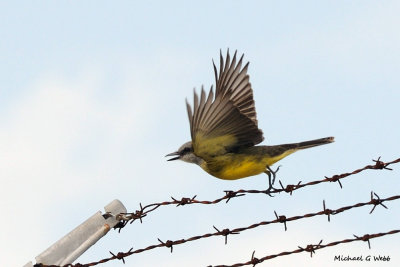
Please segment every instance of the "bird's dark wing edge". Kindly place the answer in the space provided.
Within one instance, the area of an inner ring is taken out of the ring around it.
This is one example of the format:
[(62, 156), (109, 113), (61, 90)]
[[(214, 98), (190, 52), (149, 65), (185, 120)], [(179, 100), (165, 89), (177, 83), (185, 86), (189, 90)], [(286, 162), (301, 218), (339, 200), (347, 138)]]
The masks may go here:
[(262, 142), (263, 138), (262, 130), (258, 129), (252, 89), (247, 72), (249, 62), (241, 69), (243, 55), (236, 65), (236, 51), (231, 62), (228, 49), (225, 64), (221, 53), (220, 60), (220, 69), (219, 76), (214, 63), (213, 63), (216, 80), (216, 90), (215, 99), (212, 85), (207, 97), (203, 87), (202, 86), (200, 97), (194, 92), (193, 110), (188, 102), (186, 102), (194, 151), (198, 156), (205, 158), (226, 153), (238, 147), (245, 146), (252, 146)]

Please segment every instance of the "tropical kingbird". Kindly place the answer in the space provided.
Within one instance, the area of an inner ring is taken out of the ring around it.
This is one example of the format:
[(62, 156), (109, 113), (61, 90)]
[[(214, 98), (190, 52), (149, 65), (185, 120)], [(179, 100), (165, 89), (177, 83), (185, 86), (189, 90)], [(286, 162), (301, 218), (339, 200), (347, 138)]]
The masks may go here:
[(298, 143), (284, 144), (272, 146), (254, 146), (263, 141), (263, 133), (258, 127), (252, 89), (247, 72), (249, 62), (242, 68), (243, 54), (236, 65), (236, 51), (231, 61), (228, 49), (225, 62), (220, 51), (220, 61), (219, 74), (213, 61), (216, 84), (215, 98), (212, 85), (207, 97), (202, 86), (200, 98), (194, 91), (193, 111), (186, 99), (187, 111), (190, 123), (191, 141), (184, 144), (175, 152), (166, 155), (173, 156), (169, 161), (178, 159), (199, 165), (203, 170), (220, 179), (233, 180), (247, 177), (266, 172), (269, 178), (269, 190), (271, 190), (274, 178), (271, 182), (271, 174), (276, 175), (269, 167), (285, 157), (299, 150), (330, 143), (334, 141), (333, 137), (322, 138)]

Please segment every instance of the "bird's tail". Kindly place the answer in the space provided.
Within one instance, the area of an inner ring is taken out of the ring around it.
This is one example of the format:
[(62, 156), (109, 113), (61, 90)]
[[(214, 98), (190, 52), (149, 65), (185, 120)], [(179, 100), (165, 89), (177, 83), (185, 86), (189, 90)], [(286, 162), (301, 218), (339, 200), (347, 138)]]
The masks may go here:
[(327, 138), (323, 138), (307, 141), (306, 141), (298, 143), (298, 149), (304, 149), (316, 146), (327, 144), (334, 142), (334, 137), (325, 137)]
[(328, 144), (334, 142), (334, 137), (325, 137), (327, 138), (322, 138), (298, 143), (284, 144), (273, 146), (261, 146), (257, 147), (262, 151), (263, 154), (267, 155), (267, 160), (266, 162), (269, 167), (276, 162), (289, 155), (299, 150), (321, 145)]
[(321, 145), (328, 144), (334, 142), (334, 137), (325, 137), (327, 138), (323, 138), (297, 143), (280, 145), (288, 149), (292, 149), (297, 150), (304, 149)]

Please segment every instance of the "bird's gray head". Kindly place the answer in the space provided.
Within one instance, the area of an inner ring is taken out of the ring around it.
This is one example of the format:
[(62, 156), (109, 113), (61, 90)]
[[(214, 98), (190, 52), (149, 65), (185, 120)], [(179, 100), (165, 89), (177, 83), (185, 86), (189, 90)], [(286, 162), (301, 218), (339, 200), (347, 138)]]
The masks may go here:
[(186, 162), (193, 163), (200, 165), (201, 164), (203, 160), (199, 157), (194, 154), (193, 149), (192, 142), (191, 141), (184, 143), (178, 150), (178, 151), (165, 155), (168, 156), (177, 156), (169, 159), (168, 160), (168, 161), (177, 160), (179, 159)]

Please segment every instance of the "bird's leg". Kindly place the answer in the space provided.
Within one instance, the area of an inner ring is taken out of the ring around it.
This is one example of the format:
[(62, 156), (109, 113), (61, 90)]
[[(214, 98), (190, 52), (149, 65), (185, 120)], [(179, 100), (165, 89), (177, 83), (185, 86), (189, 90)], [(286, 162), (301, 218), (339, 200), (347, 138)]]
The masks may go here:
[(276, 174), (279, 170), (281, 166), (279, 165), (275, 171), (274, 171), (268, 166), (266, 166), (267, 169), (271, 176), (272, 173), (272, 179), (273, 177), (272, 182), (272, 186), (275, 182), (276, 176)]
[(276, 178), (276, 174), (279, 170), (280, 166), (274, 171), (268, 166), (266, 166), (266, 170), (267, 169), (265, 172), (268, 176), (269, 187), (268, 188), (266, 191), (267, 194), (269, 194), (273, 188), (273, 184), (274, 184)]

